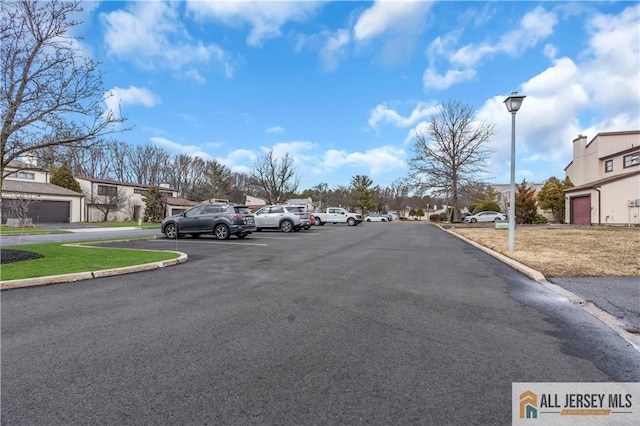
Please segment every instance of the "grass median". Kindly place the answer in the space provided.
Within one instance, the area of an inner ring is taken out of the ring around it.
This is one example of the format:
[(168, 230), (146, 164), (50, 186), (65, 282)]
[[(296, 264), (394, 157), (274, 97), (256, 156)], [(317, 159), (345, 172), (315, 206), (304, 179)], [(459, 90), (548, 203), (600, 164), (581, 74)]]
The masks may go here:
[(12, 263), (3, 264), (0, 275), (2, 281), (84, 272), (89, 272), (137, 265), (162, 261), (178, 258), (179, 254), (173, 252), (95, 247), (71, 245), (64, 243), (44, 243), (38, 244), (5, 247), (4, 249), (22, 250), (40, 254), (43, 258)]
[(508, 252), (508, 230), (494, 230), (494, 224), (455, 224), (442, 226), (479, 244), (489, 248), (537, 270), (547, 277), (631, 277), (640, 276), (640, 262), (638, 256), (640, 248), (640, 227), (614, 226), (605, 227), (589, 226), (581, 227), (536, 225), (515, 227), (515, 252)]

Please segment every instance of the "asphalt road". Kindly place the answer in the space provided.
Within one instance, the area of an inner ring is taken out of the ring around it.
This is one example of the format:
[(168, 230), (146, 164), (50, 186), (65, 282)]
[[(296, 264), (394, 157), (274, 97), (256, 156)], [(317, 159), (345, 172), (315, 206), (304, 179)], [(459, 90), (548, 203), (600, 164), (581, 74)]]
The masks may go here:
[(640, 381), (640, 354), (609, 328), (570, 302), (435, 226), (409, 223), (373, 223), (352, 227), (327, 225), (298, 233), (261, 232), (242, 240), (217, 241), (210, 238), (129, 242), (125, 246), (176, 249), (189, 253), (189, 261), (178, 266), (136, 274), (47, 286), (2, 291), (2, 424), (240, 424), (381, 424), (511, 424), (511, 383), (516, 382), (559, 382)]

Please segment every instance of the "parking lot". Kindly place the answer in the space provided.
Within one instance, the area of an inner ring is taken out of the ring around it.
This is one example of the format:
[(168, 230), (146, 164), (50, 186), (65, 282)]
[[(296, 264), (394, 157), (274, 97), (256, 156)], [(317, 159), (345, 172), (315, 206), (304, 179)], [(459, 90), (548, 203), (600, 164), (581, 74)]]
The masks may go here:
[(64, 284), (9, 290), (2, 293), (2, 424), (349, 424), (507, 424), (511, 421), (511, 383), (529, 381), (640, 381), (640, 355), (610, 329), (574, 305), (457, 238), (424, 223), (367, 223), (356, 226), (328, 225), (294, 233), (266, 231), (242, 239), (218, 240), (208, 236), (170, 240), (164, 238), (110, 244), (129, 247), (180, 250), (190, 255), (187, 263), (141, 273)]

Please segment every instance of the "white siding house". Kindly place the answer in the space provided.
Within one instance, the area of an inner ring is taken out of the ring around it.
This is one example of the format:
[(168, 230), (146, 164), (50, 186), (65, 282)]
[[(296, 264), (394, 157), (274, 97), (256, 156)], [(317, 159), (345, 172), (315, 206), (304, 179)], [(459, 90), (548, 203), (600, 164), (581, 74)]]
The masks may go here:
[(587, 137), (580, 134), (573, 142), (573, 161), (565, 168), (565, 172), (576, 187), (565, 191), (566, 211), (565, 222), (575, 224), (617, 224), (640, 225), (640, 131), (626, 131), (624, 132), (610, 132), (597, 134), (591, 141), (587, 142)]
[(83, 220), (83, 195), (50, 183), (50, 171), (29, 164), (17, 161), (11, 161), (4, 171), (5, 175), (2, 187), (2, 223), (16, 215), (15, 206), (23, 199), (28, 211), (27, 216), (35, 226), (40, 223), (64, 223), (75, 222)]
[[(79, 183), (86, 198), (85, 207), (85, 217), (88, 222), (99, 222), (105, 220), (105, 211), (109, 210), (107, 214), (107, 221), (136, 221), (144, 218), (145, 202), (143, 196), (152, 186), (124, 182), (75, 176), (75, 178)], [(176, 192), (165, 185), (161, 185), (160, 190), (167, 198), (167, 209), (164, 216), (176, 214), (198, 203), (176, 197)], [(107, 209), (107, 205), (115, 206)]]

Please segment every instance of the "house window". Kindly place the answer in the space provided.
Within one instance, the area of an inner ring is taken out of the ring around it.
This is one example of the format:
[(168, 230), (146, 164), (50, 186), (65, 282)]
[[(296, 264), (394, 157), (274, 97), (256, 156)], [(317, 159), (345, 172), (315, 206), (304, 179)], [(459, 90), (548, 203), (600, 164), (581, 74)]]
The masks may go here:
[(18, 171), (16, 175), (17, 178), (22, 179), (34, 180), (35, 178), (35, 173), (29, 172)]
[(117, 194), (117, 187), (115, 186), (98, 185), (98, 195), (103, 196), (116, 196)]
[(134, 194), (144, 194), (148, 191), (147, 190), (140, 188), (134, 188)]
[(637, 165), (640, 163), (640, 153), (636, 153), (628, 155), (627, 155), (623, 157), (624, 161), (623, 160), (624, 166), (625, 168)]
[(613, 170), (613, 160), (611, 159), (605, 161), (605, 172), (612, 172)]

